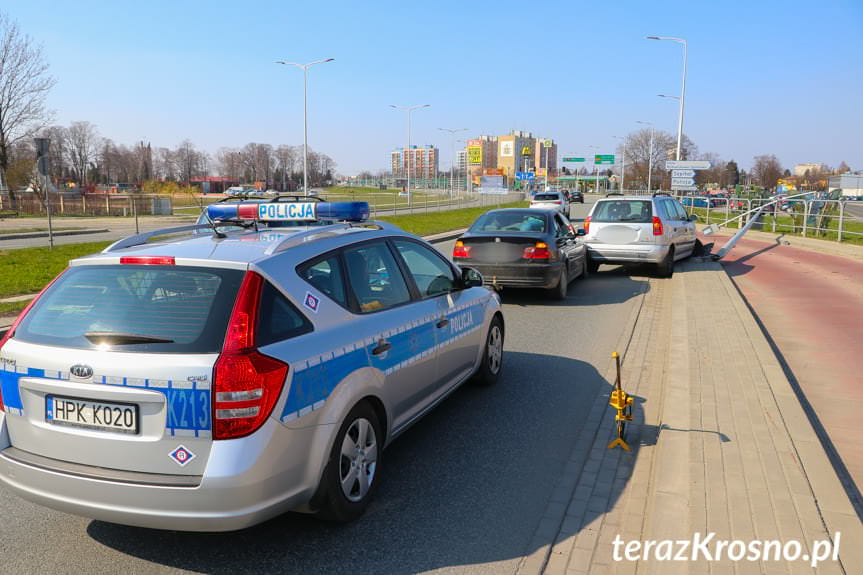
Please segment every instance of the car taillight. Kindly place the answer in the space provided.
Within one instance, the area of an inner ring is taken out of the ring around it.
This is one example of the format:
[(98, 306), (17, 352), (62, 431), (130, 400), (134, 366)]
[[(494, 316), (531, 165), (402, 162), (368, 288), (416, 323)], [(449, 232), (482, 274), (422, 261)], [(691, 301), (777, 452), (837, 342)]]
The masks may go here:
[(653, 216), (652, 222), (653, 230), (653, 235), (658, 236), (663, 234), (663, 225), (661, 219), (657, 216)]
[(465, 246), (461, 240), (458, 240), (455, 244), (453, 252), (453, 258), (470, 258), (471, 246)]
[(550, 257), (550, 252), (546, 243), (537, 241), (535, 245), (524, 248), (522, 257), (525, 259), (536, 260), (548, 260)]
[(246, 436), (260, 428), (269, 416), (282, 391), (289, 367), (286, 363), (262, 354), (255, 348), (255, 331), (259, 306), (264, 279), (258, 274), (249, 270), (243, 279), (229, 322), (222, 351), (214, 367), (213, 382), (213, 439), (230, 439)]
[[(12, 338), (19, 324), (32, 308), (40, 297), (44, 294), (46, 290), (64, 274), (66, 270), (64, 270), (48, 283), (25, 307), (20, 313), (12, 324), (0, 340), (0, 350), (2, 350), (3, 346)], [(0, 386), (0, 411), (4, 411), (4, 404), (2, 394), (2, 386)]]
[(584, 221), (583, 224), (583, 229), (585, 230), (585, 234), (589, 233), (590, 224), (591, 218), (590, 216), (587, 216)]

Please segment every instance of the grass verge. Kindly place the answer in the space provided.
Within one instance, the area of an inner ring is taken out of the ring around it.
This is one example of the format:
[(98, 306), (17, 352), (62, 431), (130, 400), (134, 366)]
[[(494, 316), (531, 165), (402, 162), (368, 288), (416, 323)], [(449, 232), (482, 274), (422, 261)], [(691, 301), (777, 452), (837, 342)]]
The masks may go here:
[[(46, 247), (28, 248), (9, 250), (0, 250), (0, 298), (38, 292), (54, 277), (67, 267), (69, 260), (100, 251), (112, 242), (94, 242), (90, 243), (66, 244), (57, 246), (52, 250)], [(0, 305), (7, 306), (12, 304), (0, 302)]]
[(409, 214), (379, 217), (379, 220), (390, 222), (410, 233), (421, 236), (439, 233), (455, 229), (466, 228), (478, 217), (489, 210), (496, 208), (527, 207), (530, 203), (522, 201), (505, 204), (498, 206), (488, 206), (468, 208), (421, 214)]

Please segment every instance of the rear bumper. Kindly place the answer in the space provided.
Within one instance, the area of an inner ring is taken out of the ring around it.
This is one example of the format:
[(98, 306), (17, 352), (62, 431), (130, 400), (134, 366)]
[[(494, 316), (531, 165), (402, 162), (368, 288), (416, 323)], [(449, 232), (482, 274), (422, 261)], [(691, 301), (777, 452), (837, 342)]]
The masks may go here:
[[(109, 522), (150, 528), (189, 531), (230, 531), (248, 527), (308, 503), (317, 488), (324, 458), (315, 456), (314, 428), (291, 431), (270, 418), (260, 430), (246, 438), (215, 442), (199, 485), (177, 486), (164, 481), (159, 484), (98, 479), (84, 474), (63, 472), (59, 466), (44, 465), (38, 456), (26, 458), (16, 457), (14, 450), (0, 451), (0, 482), (22, 498), (53, 509)], [(6, 425), (0, 412), (0, 430)], [(0, 449), (9, 448), (8, 438)]]
[(656, 245), (652, 244), (638, 245), (621, 245), (594, 243), (588, 241), (586, 245), (589, 256), (594, 262), (609, 263), (659, 263), (664, 260), (670, 249), (668, 245)]
[(537, 264), (539, 263), (525, 264), (518, 263), (503, 265), (478, 263), (470, 260), (456, 262), (476, 269), (482, 274), (484, 285), (495, 287), (553, 288), (557, 286), (561, 270), (561, 263)]

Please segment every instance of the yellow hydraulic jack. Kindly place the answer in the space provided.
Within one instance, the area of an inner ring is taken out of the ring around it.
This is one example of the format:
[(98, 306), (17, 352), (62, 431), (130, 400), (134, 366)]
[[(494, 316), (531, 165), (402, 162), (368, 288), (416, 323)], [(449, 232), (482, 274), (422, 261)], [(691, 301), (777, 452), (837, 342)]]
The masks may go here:
[(617, 438), (608, 445), (609, 450), (619, 444), (625, 451), (630, 451), (630, 446), (623, 440), (626, 422), (632, 420), (632, 408), (633, 398), (621, 388), (620, 358), (618, 352), (613, 352), (611, 356), (615, 359), (616, 365), (616, 378), (614, 390), (612, 391), (609, 403), (612, 408), (616, 409), (615, 419), (617, 431)]

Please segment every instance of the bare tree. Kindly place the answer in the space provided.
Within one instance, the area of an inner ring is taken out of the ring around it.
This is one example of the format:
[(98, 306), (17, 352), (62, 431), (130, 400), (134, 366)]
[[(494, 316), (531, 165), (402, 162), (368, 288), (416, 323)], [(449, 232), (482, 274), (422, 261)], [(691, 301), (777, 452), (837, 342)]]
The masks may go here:
[(67, 137), (67, 151), (69, 163), (78, 182), (84, 187), (89, 181), (88, 173), (91, 163), (95, 162), (98, 151), (101, 146), (101, 139), (95, 126), (89, 122), (73, 122), (66, 131)]
[(16, 23), (10, 20), (4, 13), (0, 12), (0, 188), (3, 187), (4, 174), (8, 170), (11, 159), (10, 154), (12, 146), (22, 139), (33, 135), (49, 123), (51, 116), (45, 106), (45, 100), (49, 91), (55, 83), (54, 79), (47, 74), (48, 64), (44, 61), (41, 47), (34, 44), (29, 37), (21, 33)]
[(761, 155), (753, 157), (753, 166), (751, 172), (752, 177), (764, 188), (771, 189), (777, 185), (777, 181), (783, 174), (783, 169), (779, 161), (776, 156), (772, 155)]

